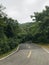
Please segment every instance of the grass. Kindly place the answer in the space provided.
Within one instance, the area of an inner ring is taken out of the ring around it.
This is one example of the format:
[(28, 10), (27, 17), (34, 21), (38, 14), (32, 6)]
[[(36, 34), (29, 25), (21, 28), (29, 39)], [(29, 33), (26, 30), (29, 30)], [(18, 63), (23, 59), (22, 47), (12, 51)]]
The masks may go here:
[(49, 50), (49, 44), (46, 44), (42, 43), (38, 45)]
[(0, 55), (0, 59), (6, 56), (7, 56), (15, 51), (16, 51), (17, 47), (16, 48), (4, 54)]

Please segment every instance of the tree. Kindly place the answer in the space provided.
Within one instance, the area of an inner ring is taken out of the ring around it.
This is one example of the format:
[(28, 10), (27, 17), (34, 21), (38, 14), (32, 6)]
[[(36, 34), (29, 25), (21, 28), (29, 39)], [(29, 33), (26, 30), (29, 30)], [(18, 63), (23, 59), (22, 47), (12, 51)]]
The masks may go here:
[[(36, 30), (37, 31), (34, 37), (35, 37), (36, 40), (42, 42), (46, 42), (44, 43), (49, 42), (48, 40), (49, 38), (49, 33), (48, 35), (49, 31), (49, 7), (47, 6), (44, 8), (46, 9), (41, 12), (35, 12), (33, 17), (35, 17), (35, 21), (39, 23), (40, 24), (36, 24), (38, 27)], [(32, 29), (35, 30), (34, 28)], [(38, 32), (37, 30), (38, 28)]]

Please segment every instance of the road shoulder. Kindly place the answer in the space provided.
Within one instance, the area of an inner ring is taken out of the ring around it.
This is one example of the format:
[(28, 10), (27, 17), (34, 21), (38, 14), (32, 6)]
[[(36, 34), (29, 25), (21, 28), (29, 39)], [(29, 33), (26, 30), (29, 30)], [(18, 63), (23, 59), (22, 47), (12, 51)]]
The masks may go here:
[(1, 58), (0, 59), (1, 60), (3, 60), (7, 58), (15, 53), (19, 50), (19, 45), (16, 50), (15, 50), (10, 53), (8, 53), (10, 54), (5, 56)]
[(39, 44), (39, 45), (42, 49), (48, 53), (49, 53), (49, 44)]

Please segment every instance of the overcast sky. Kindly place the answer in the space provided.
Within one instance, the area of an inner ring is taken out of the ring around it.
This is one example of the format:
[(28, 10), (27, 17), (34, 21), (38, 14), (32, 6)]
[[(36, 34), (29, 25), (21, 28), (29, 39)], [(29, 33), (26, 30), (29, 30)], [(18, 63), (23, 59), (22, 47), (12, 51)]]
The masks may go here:
[(49, 0), (0, 0), (0, 4), (1, 4), (6, 7), (6, 11), (5, 11), (8, 15), (8, 16), (18, 20), (19, 23), (31, 22), (32, 21), (30, 17), (30, 14), (31, 16), (34, 12), (38, 11), (42, 11), (43, 10), (45, 5), (49, 5)]

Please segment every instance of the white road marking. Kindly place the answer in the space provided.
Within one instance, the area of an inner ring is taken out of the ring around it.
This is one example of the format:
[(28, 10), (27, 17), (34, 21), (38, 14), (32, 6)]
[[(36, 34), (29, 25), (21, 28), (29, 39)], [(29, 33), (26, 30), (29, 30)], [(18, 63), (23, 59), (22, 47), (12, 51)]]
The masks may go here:
[(31, 51), (30, 51), (27, 57), (28, 58), (30, 58), (31, 54)]
[(30, 48), (30, 46), (27, 47)]
[(45, 52), (49, 53), (49, 51), (45, 48), (42, 47), (44, 51), (47, 51)]
[(31, 47), (27, 44), (25, 45), (29, 48)]
[(15, 51), (8, 55), (0, 59), (0, 61), (5, 59), (12, 55), (16, 52), (18, 51), (19, 47), (20, 46), (18, 46), (16, 51)]

